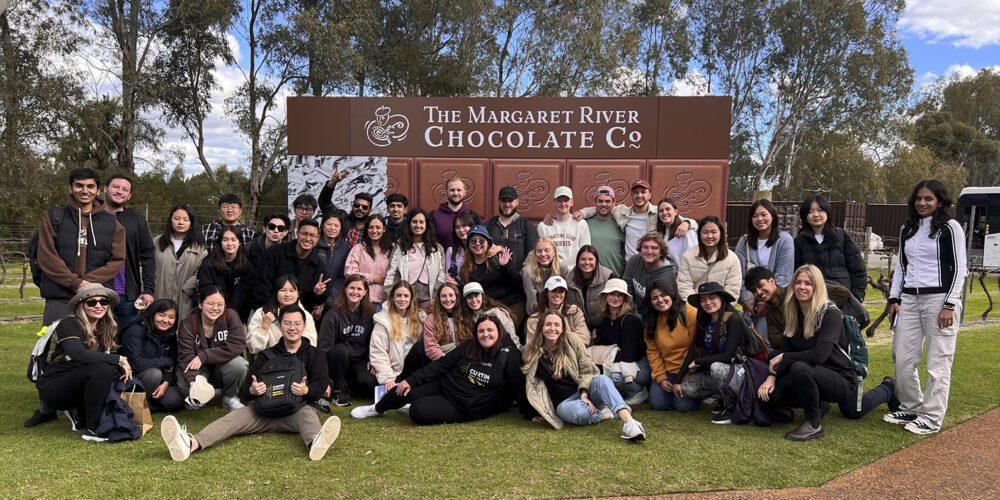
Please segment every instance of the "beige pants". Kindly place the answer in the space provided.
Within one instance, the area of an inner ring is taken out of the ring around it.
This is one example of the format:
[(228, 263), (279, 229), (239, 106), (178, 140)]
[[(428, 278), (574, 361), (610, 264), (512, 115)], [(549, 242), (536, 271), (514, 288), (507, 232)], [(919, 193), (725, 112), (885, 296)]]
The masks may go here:
[(211, 423), (194, 437), (202, 448), (207, 448), (232, 436), (269, 432), (290, 433), (299, 433), (306, 445), (310, 444), (314, 436), (320, 432), (321, 424), (315, 410), (306, 405), (291, 415), (279, 418), (264, 418), (257, 415), (251, 404), (243, 408), (230, 412), (225, 416)]

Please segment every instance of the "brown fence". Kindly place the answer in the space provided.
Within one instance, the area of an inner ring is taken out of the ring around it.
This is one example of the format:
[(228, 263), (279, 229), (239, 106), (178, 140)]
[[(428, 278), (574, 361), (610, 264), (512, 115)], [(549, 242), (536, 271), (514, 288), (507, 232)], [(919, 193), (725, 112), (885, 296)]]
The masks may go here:
[[(832, 212), (828, 222), (834, 226), (845, 228), (857, 242), (863, 242), (866, 229), (866, 205), (858, 202), (831, 202)], [(751, 201), (732, 201), (727, 204), (726, 220), (728, 225), (727, 238), (731, 246), (735, 245), (741, 236), (747, 232), (747, 223), (750, 218)], [(775, 201), (774, 203), (778, 217), (778, 224), (780, 228), (793, 233), (797, 233), (797, 227), (793, 232), (793, 227), (798, 225), (800, 201)]]

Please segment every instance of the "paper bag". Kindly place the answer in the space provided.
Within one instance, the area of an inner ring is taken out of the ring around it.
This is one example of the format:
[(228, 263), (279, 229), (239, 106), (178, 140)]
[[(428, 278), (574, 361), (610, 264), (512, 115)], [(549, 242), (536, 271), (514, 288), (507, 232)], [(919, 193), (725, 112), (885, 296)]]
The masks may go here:
[(123, 400), (133, 411), (133, 418), (143, 435), (153, 427), (153, 421), (145, 392), (131, 391), (124, 391), (121, 396)]

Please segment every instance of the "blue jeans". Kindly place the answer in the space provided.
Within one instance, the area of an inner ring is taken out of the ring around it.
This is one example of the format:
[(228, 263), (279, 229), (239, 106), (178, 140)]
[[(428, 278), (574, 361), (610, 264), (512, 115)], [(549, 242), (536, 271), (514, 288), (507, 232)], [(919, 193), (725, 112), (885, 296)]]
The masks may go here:
[[(638, 373), (633, 381), (643, 387), (648, 387), (651, 383), (651, 368), (647, 358), (643, 357), (636, 362), (638, 366)], [(620, 373), (611, 373), (610, 377), (619, 391), (622, 391), (624, 387), (625, 381)]]
[[(649, 390), (649, 401), (653, 410), (675, 410), (681, 412), (689, 412), (699, 410), (702, 399), (686, 397), (676, 398), (673, 393), (665, 392), (657, 383), (651, 383)], [(676, 383), (676, 374), (667, 373), (667, 380), (672, 383)]]
[[(589, 398), (595, 408), (599, 410), (602, 406), (608, 406), (616, 415), (619, 410), (627, 408), (620, 394), (609, 377), (602, 375), (598, 375), (593, 378), (589, 388)], [(601, 414), (598, 410), (591, 414), (587, 404), (580, 399), (580, 393), (578, 392), (557, 405), (556, 410), (556, 415), (565, 422), (577, 425), (592, 425), (601, 421)]]

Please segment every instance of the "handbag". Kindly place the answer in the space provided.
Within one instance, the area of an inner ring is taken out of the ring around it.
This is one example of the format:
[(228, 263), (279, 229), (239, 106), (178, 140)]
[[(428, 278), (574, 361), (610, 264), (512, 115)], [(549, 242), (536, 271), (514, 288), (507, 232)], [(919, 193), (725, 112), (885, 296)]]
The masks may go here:
[(153, 427), (153, 420), (145, 391), (137, 391), (136, 387), (142, 387), (137, 384), (133, 384), (131, 391), (122, 391), (121, 396), (122, 400), (133, 410), (133, 419), (139, 428), (142, 436)]

